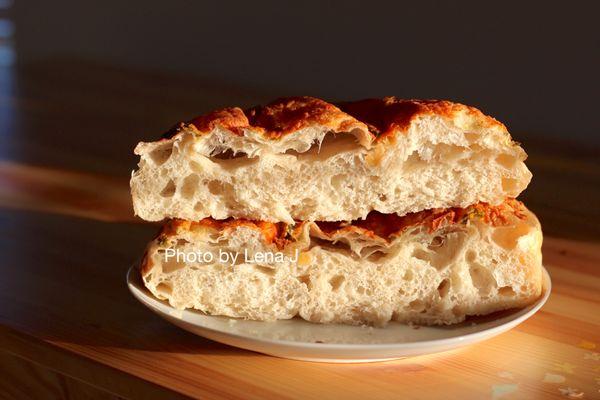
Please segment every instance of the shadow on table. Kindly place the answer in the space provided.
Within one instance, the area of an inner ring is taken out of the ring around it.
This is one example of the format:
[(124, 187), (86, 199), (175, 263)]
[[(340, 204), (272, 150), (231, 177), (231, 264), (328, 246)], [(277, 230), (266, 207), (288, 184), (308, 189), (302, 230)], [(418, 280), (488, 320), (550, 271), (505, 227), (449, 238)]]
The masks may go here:
[(127, 270), (142, 253), (146, 242), (151, 239), (157, 228), (153, 225), (129, 223), (107, 223), (74, 217), (30, 212), (1, 210), (0, 215), (0, 251), (3, 256), (0, 286), (0, 319), (6, 325), (41, 339), (57, 342), (98, 347), (112, 347), (176, 353), (251, 356), (257, 353), (240, 350), (205, 339), (179, 329), (150, 312), (129, 293), (125, 280)]

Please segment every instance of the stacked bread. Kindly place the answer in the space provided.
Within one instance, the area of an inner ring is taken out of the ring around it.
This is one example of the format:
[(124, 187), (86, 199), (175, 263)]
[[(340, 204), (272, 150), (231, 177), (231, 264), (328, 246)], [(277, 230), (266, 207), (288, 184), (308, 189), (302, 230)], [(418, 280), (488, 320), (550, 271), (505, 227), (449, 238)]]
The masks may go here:
[(373, 99), (334, 105), (312, 97), (280, 99), (268, 105), (247, 110), (228, 108), (206, 114), (174, 128), (162, 140), (138, 144), (134, 152), (142, 158), (130, 181), (135, 213), (147, 221), (167, 220), (157, 237), (148, 245), (140, 270), (146, 287), (159, 299), (166, 299), (175, 308), (193, 308), (209, 314), (268, 321), (299, 316), (311, 322), (383, 325), (391, 320), (422, 324), (452, 324), (473, 316), (530, 304), (540, 295), (542, 282), (541, 251), (542, 234), (538, 220), (516, 197), (526, 188), (532, 176), (524, 163), (526, 155), (501, 123), (471, 107), (445, 101), (400, 100), (395, 98)]

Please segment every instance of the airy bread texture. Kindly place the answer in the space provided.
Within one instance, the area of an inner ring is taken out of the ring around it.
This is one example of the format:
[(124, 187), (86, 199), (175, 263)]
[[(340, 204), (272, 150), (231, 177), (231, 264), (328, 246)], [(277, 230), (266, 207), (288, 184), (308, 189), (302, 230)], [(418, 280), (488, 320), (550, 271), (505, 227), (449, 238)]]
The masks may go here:
[(195, 221), (208, 217), (221, 219), (229, 217), (291, 223), (295, 220), (318, 221), (347, 221), (366, 217), (373, 210), (401, 215), (433, 208), (464, 207), (481, 201), (496, 205), (508, 197), (516, 197), (529, 183), (531, 174), (523, 162), (527, 156), (522, 148), (513, 141), (503, 125), (473, 108), (445, 101), (422, 101), (388, 98), (333, 105), (318, 99), (303, 97), (279, 100), (265, 107), (244, 111), (238, 108), (219, 110), (181, 125), (160, 141), (138, 144), (134, 152), (141, 157), (138, 170), (133, 173), (131, 183), (134, 211), (142, 218), (151, 222), (172, 217)]
[[(517, 200), (508, 200), (498, 206), (478, 204), (462, 209), (442, 209), (425, 211), (401, 217), (373, 212), (365, 220), (352, 223), (300, 222), (293, 225), (230, 219), (219, 221), (208, 218), (198, 222), (175, 220), (168, 222), (155, 240), (150, 243), (141, 266), (141, 273), (146, 286), (157, 298), (167, 300), (175, 309), (193, 308), (210, 314), (259, 320), (289, 319), (297, 315), (311, 322), (384, 325), (391, 320), (420, 324), (448, 324), (460, 322), (470, 315), (480, 315), (529, 304), (540, 296), (542, 283), (541, 252), (542, 233), (537, 218)], [(212, 262), (194, 261), (165, 257), (168, 250), (178, 250), (183, 254), (211, 253), (216, 257)], [(218, 253), (241, 254), (235, 263), (218, 262)], [(256, 262), (258, 255), (285, 254), (285, 260)]]

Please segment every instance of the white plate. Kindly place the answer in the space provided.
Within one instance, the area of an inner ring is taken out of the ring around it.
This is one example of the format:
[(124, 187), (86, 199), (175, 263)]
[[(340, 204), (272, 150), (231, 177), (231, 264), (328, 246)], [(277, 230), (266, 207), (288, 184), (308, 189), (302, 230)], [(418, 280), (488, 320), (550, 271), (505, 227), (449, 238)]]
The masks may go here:
[(166, 302), (157, 299), (144, 287), (137, 268), (131, 267), (127, 275), (128, 287), (134, 296), (146, 306), (165, 319), (182, 328), (196, 334), (218, 342), (279, 357), (306, 361), (348, 363), (353, 362), (369, 362), (389, 360), (434, 353), (455, 349), (491, 338), (516, 326), (530, 317), (540, 309), (549, 297), (551, 286), (550, 277), (544, 268), (543, 273), (543, 294), (535, 303), (525, 308), (500, 312), (488, 316), (469, 319), (463, 323), (450, 326), (438, 327), (421, 326), (417, 328), (398, 323), (390, 323), (384, 328), (377, 328), (331, 324), (313, 324), (297, 318), (272, 322), (262, 322), (207, 315), (199, 311), (174, 309)]

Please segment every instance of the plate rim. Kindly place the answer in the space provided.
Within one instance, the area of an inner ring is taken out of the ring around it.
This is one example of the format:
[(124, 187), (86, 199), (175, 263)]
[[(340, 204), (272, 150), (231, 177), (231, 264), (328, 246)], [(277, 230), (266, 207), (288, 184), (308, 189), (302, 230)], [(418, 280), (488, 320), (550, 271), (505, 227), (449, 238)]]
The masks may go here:
[[(197, 310), (178, 310), (169, 305), (166, 301), (155, 298), (143, 284), (140, 274), (134, 273), (140, 271), (135, 262), (128, 270), (126, 274), (126, 280), (128, 288), (134, 297), (147, 308), (162, 317), (168, 314), (154, 306), (152, 303), (159, 303), (176, 313), (181, 313), (182, 317), (177, 317), (169, 313), (167, 321), (174, 324), (169, 319), (174, 318), (208, 331), (243, 340), (248, 340), (270, 345), (274, 344), (288, 347), (304, 347), (314, 349), (350, 349), (354, 350), (363, 349), (381, 350), (388, 349), (418, 349), (430, 347), (443, 346), (457, 342), (474, 343), (497, 335), (515, 327), (534, 315), (545, 305), (551, 294), (552, 284), (550, 276), (546, 268), (542, 264), (542, 294), (535, 302), (515, 312), (515, 316), (501, 325), (462, 335), (446, 338), (433, 339), (421, 341), (363, 344), (341, 343), (320, 343), (297, 341), (281, 339), (268, 339), (252, 336), (248, 336), (223, 330), (216, 329), (195, 323), (183, 318), (184, 314), (195, 314), (201, 312)], [(236, 321), (234, 317), (203, 315), (208, 318), (229, 318)], [(179, 326), (178, 328), (186, 330)]]

